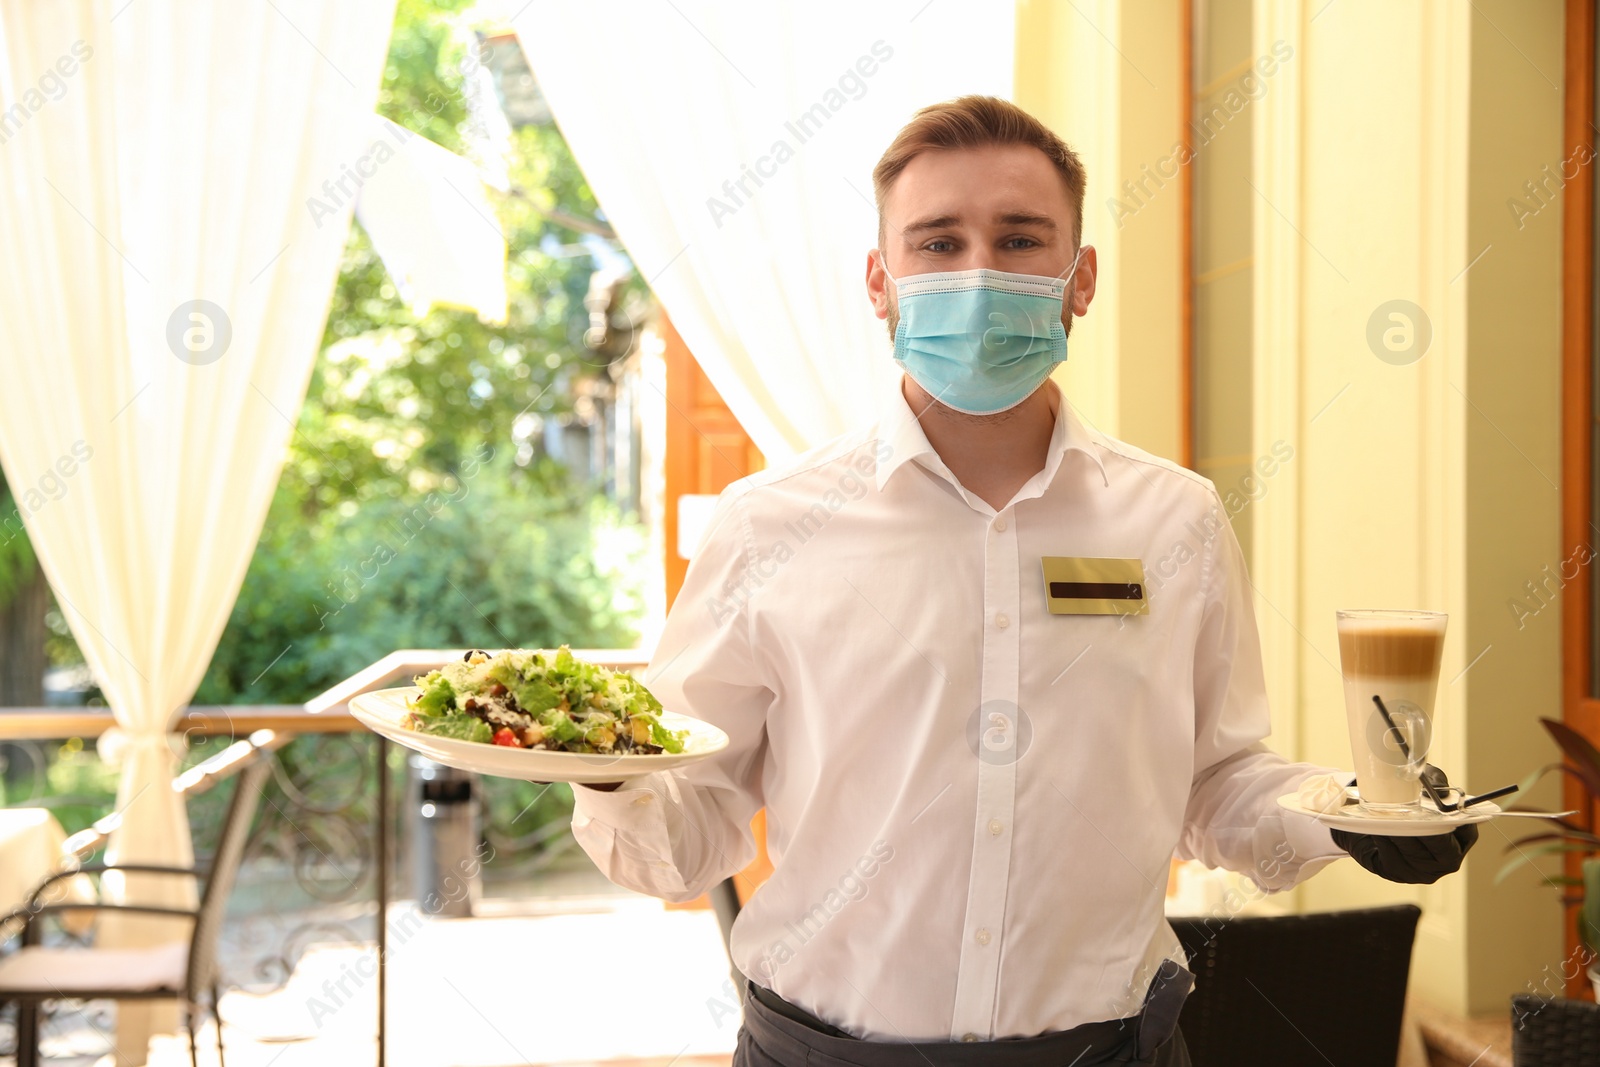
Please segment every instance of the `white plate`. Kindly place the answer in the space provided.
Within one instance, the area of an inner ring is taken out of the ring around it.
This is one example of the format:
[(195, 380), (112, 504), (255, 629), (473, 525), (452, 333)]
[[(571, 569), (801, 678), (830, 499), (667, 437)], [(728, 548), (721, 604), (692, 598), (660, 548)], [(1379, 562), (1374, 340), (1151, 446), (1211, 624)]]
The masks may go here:
[(1351, 832), (1387, 836), (1429, 836), (1447, 833), (1459, 826), (1487, 822), (1502, 811), (1493, 800), (1479, 802), (1464, 812), (1440, 813), (1428, 805), (1429, 817), (1387, 816), (1368, 812), (1354, 804), (1347, 804), (1335, 812), (1324, 813), (1305, 807), (1299, 801), (1298, 793), (1278, 797), (1278, 805), (1286, 810), (1311, 816), (1326, 825)]
[(412, 686), (374, 691), (354, 697), (349, 704), (352, 714), (367, 727), (392, 741), (435, 761), (455, 768), (486, 775), (524, 780), (596, 783), (625, 780), (699, 761), (725, 748), (730, 740), (723, 731), (707, 722), (669, 712), (660, 713), (661, 724), (669, 730), (689, 730), (682, 753), (608, 755), (514, 748), (430, 735), (403, 726), (409, 703), (421, 693), (419, 688)]

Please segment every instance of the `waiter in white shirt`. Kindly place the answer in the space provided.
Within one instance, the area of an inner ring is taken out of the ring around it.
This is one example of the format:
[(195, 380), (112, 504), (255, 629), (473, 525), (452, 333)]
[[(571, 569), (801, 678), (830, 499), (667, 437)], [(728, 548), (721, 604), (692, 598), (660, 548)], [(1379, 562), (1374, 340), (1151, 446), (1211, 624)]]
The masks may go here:
[[(756, 857), (750, 818), (765, 805), (773, 874), (742, 910), (732, 932), (733, 961), (750, 981), (735, 1065), (845, 1063), (889, 1067), (1190, 1062), (1175, 1023), (1192, 978), (1162, 909), (1172, 855), (1243, 873), (1266, 890), (1283, 890), (1345, 853), (1318, 822), (1283, 812), (1274, 801), (1325, 768), (1288, 762), (1265, 748), (1269, 716), (1245, 562), (1210, 481), (1099, 433), (1075, 415), (1048, 374), (1064, 357), (1072, 316), (1086, 314), (1096, 288), (1096, 251), (1080, 242), (1085, 176), (1075, 152), (1029, 114), (997, 98), (967, 97), (921, 110), (874, 168), (881, 234), (867, 261), (866, 289), (905, 373), (875, 424), (731, 485), (722, 495), (660, 640), (649, 683), (666, 706), (716, 723), (731, 739), (719, 756), (615, 788), (576, 787), (575, 836), (615, 883), (676, 902), (694, 898)], [(1458, 868), (1472, 833), (1416, 842), (1343, 841), (1364, 865), (1396, 881), (1429, 881)]]

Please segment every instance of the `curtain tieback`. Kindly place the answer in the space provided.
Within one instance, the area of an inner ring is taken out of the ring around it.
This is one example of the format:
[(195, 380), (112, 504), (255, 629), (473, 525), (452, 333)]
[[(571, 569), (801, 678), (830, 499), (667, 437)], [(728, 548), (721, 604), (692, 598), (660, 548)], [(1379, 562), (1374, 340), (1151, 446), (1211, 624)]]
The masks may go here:
[(121, 764), (127, 757), (141, 751), (150, 750), (164, 750), (174, 756), (180, 755), (186, 747), (185, 738), (163, 730), (130, 730), (120, 726), (112, 726), (101, 735), (97, 743), (97, 751), (103, 762), (113, 766)]

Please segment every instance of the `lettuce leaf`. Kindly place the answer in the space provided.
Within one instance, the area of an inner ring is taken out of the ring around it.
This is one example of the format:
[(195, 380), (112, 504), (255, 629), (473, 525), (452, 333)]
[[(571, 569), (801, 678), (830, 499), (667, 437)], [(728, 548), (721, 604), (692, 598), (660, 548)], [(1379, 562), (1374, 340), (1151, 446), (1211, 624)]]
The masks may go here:
[(550, 709), (540, 716), (539, 720), (547, 735), (562, 743), (566, 743), (578, 740), (583, 736), (584, 731), (578, 727), (567, 713), (554, 709)]
[(429, 718), (444, 715), (451, 710), (453, 701), (456, 694), (452, 685), (444, 676), (435, 672), (430, 679), (424, 679), (425, 685), (422, 693), (411, 710), (418, 716), (424, 718)]
[(516, 686), (523, 680), (516, 666), (509, 655), (503, 654), (495, 658), (488, 667), (487, 676), (490, 681), (502, 685), (511, 690), (515, 690)]
[(451, 713), (421, 720), (416, 726), (420, 731), (432, 735), (482, 743), (489, 743), (492, 738), (492, 731), (487, 723), (471, 715), (462, 713)]
[(652, 741), (666, 752), (675, 754), (683, 752), (683, 741), (684, 731), (670, 731), (658, 722), (652, 720), (650, 727)]
[(563, 698), (563, 693), (543, 679), (534, 679), (527, 681), (518, 681), (508, 686), (520, 707), (531, 715), (538, 716), (543, 712), (560, 704)]

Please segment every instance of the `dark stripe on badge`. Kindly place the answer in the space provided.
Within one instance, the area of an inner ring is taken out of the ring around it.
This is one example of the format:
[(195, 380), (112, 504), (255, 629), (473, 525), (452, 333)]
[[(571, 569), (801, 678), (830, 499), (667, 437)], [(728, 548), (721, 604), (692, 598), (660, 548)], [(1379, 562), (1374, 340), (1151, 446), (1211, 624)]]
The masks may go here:
[(1138, 583), (1049, 582), (1049, 596), (1054, 599), (1094, 599), (1143, 600), (1142, 584)]

